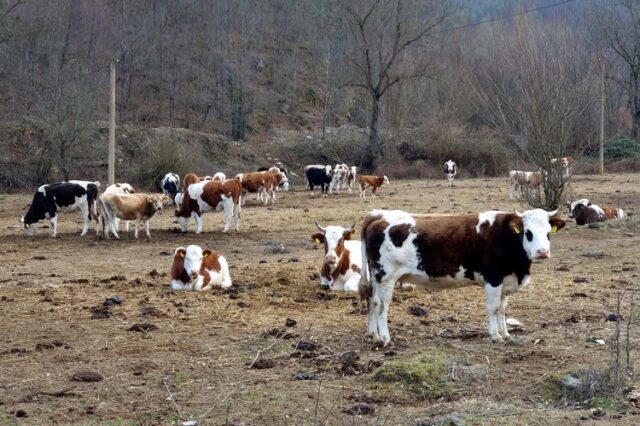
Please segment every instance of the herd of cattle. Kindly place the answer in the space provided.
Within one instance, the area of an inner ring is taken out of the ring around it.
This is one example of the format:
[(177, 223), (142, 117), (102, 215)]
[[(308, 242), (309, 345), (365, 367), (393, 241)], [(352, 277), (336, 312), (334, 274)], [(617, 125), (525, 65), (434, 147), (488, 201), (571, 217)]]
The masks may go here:
[[(335, 225), (322, 226), (316, 221), (317, 232), (310, 236), (313, 242), (324, 245), (324, 258), (320, 273), (321, 284), (333, 290), (358, 292), (369, 302), (368, 334), (385, 347), (390, 341), (387, 317), (395, 285), (409, 284), (432, 289), (457, 288), (472, 285), (484, 286), (489, 319), (488, 330), (492, 341), (509, 339), (505, 318), (508, 296), (529, 284), (531, 263), (535, 259), (546, 259), (551, 255), (549, 235), (565, 227), (565, 222), (556, 216), (558, 212), (534, 209), (519, 213), (492, 211), (462, 215), (416, 215), (397, 210), (372, 210), (362, 223), (360, 239), (356, 239), (356, 223), (347, 228)], [(100, 182), (72, 181), (43, 185), (36, 190), (31, 205), (21, 221), (26, 234), (33, 235), (38, 221), (49, 218), (53, 237), (57, 232), (57, 213), (59, 209), (80, 209), (84, 220), (82, 235), (86, 235), (92, 218), (97, 222), (97, 234), (118, 237), (119, 220), (135, 221), (135, 238), (142, 222), (149, 238), (149, 220), (167, 203), (175, 205), (175, 215), (182, 231), (187, 232), (189, 218), (195, 219), (197, 233), (202, 233), (202, 213), (223, 209), (225, 213), (224, 233), (234, 222), (236, 233), (240, 228), (240, 209), (249, 193), (255, 193), (261, 203), (276, 202), (276, 190), (288, 191), (289, 171), (281, 165), (255, 172), (241, 173), (228, 180), (223, 173), (202, 177), (189, 173), (182, 179), (174, 173), (167, 173), (160, 182), (163, 194), (139, 194), (127, 183), (112, 184), (100, 195)], [(228, 289), (232, 284), (227, 261), (221, 253), (194, 245), (175, 249), (171, 270), (171, 287), (175, 290), (202, 290), (218, 286)], [(378, 188), (389, 181), (386, 176), (357, 175), (357, 168), (338, 163), (335, 167), (311, 164), (304, 169), (307, 183), (312, 195), (315, 186), (321, 186), (323, 196), (346, 188), (351, 193), (354, 182), (359, 182), (361, 199), (365, 198), (366, 189), (371, 187), (374, 197)], [(568, 203), (570, 215), (579, 225), (625, 217), (622, 209), (600, 207), (585, 199)], [(543, 172), (513, 171), (509, 173), (512, 197), (515, 186), (534, 187)], [(444, 172), (450, 187), (458, 171), (455, 162), (450, 160), (444, 164)], [(563, 176), (571, 177), (573, 159), (561, 158)]]

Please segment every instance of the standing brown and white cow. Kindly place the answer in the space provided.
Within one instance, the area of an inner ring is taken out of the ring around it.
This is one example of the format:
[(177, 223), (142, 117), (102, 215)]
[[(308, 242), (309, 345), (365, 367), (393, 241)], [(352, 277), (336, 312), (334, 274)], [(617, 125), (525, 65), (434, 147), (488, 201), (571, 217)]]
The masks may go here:
[(239, 233), (240, 200), (242, 193), (242, 187), (239, 181), (235, 179), (228, 179), (222, 182), (218, 181), (203, 181), (190, 185), (185, 193), (179, 210), (176, 210), (175, 214), (181, 227), (182, 232), (187, 232), (188, 224), (188, 220), (191, 216), (196, 222), (196, 233), (198, 234), (202, 232), (203, 225), (202, 220), (202, 214), (209, 211), (215, 210), (218, 204), (222, 203), (225, 214), (225, 223), (223, 231), (227, 233), (233, 219), (235, 223), (235, 230)]
[(509, 195), (510, 200), (515, 198), (516, 194), (521, 193), (524, 189), (533, 190), (539, 188), (542, 183), (542, 172), (536, 172), (515, 170), (511, 170), (509, 173), (510, 184)]
[(574, 158), (570, 156), (565, 157), (551, 159), (551, 165), (553, 166), (559, 163), (561, 168), (562, 176), (565, 180), (570, 178), (573, 174), (573, 170)]
[(541, 209), (533, 209), (520, 214), (495, 211), (462, 215), (415, 215), (402, 211), (374, 210), (364, 220), (361, 233), (363, 260), (362, 282), (359, 289), (369, 300), (368, 334), (385, 346), (390, 342), (387, 315), (394, 287), (398, 283), (409, 282), (417, 286), (432, 289), (456, 288), (473, 285), (484, 286), (488, 315), (488, 330), (492, 341), (500, 341), (510, 337), (506, 327), (505, 312), (509, 295), (525, 287), (530, 282), (531, 266), (533, 259), (545, 259), (551, 256), (549, 234), (565, 227), (565, 222), (554, 216), (558, 211), (548, 212)]
[(389, 184), (388, 176), (386, 176), (359, 175), (358, 180), (360, 187), (360, 198), (365, 199), (366, 197), (366, 190), (368, 187), (372, 187), (372, 197), (376, 198), (377, 189), (384, 184)]
[(171, 286), (173, 290), (191, 290), (198, 291), (211, 289), (214, 286), (219, 286), (223, 288), (229, 288), (232, 284), (230, 276), (228, 264), (224, 256), (217, 252), (207, 249), (204, 250), (200, 247), (196, 245), (191, 245), (185, 248), (179, 246), (174, 253), (174, 257), (171, 269)]
[(120, 238), (116, 229), (117, 219), (128, 220), (135, 220), (135, 228), (134, 235), (137, 240), (140, 221), (144, 223), (145, 232), (148, 238), (151, 238), (149, 230), (149, 221), (155, 214), (158, 210), (162, 210), (165, 197), (159, 194), (150, 195), (137, 193), (127, 194), (103, 193), (100, 197), (100, 202), (102, 213), (101, 217), (103, 222), (97, 229), (98, 236), (104, 227), (106, 239), (109, 237), (109, 230), (112, 232), (115, 238)]
[(329, 194), (332, 194), (334, 189), (339, 193), (340, 187), (345, 186), (346, 188), (349, 168), (345, 163), (341, 164), (336, 164), (333, 170), (332, 177), (331, 181), (329, 185)]
[[(287, 180), (286, 176), (280, 171), (275, 172), (265, 171), (255, 172), (241, 173), (236, 175), (236, 179), (240, 182), (245, 193), (257, 193), (257, 200), (261, 201), (265, 204), (267, 204), (270, 198), (273, 204), (276, 200), (276, 189), (280, 183)], [(242, 203), (244, 204), (245, 195), (243, 195)]]
[(311, 237), (312, 241), (317, 244), (324, 244), (324, 260), (320, 274), (320, 280), (322, 285), (328, 287), (333, 290), (344, 291), (358, 291), (359, 285), (361, 278), (361, 261), (362, 261), (360, 241), (353, 239), (355, 235), (355, 222), (350, 228), (344, 228), (340, 226), (331, 226), (321, 227), (316, 220), (316, 227), (322, 232), (314, 233)]

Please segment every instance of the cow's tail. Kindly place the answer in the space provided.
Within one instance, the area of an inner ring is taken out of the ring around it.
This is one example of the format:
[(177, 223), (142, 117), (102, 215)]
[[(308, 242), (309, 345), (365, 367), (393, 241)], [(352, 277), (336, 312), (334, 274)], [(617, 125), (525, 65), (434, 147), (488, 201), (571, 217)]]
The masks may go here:
[(370, 276), (371, 273), (367, 255), (367, 234), (369, 225), (378, 217), (370, 214), (364, 219), (361, 229), (361, 258), (362, 262), (361, 267), (361, 277), (358, 289), (361, 299), (365, 299), (369, 301), (372, 295), (371, 277)]
[(108, 236), (106, 227), (108, 227), (111, 220), (111, 213), (106, 203), (98, 196), (97, 202), (99, 202), (100, 212), (97, 216), (97, 220), (98, 224), (96, 230), (97, 235), (100, 235), (101, 232), (104, 232)]

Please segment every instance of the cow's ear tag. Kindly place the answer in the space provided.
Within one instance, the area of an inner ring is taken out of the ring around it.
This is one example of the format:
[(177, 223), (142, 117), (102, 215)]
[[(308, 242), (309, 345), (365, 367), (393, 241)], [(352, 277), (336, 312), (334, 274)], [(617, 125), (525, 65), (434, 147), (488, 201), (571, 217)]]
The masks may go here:
[(558, 231), (558, 227), (555, 225), (553, 225), (551, 229), (551, 233), (556, 233)]
[(316, 244), (320, 244), (321, 242), (319, 238), (315, 238), (314, 241)]
[(512, 231), (516, 234), (520, 234), (521, 231), (517, 224), (516, 225), (515, 223), (511, 225)]
[(181, 251), (178, 252), (178, 253), (180, 257), (184, 258), (185, 257), (185, 253)]

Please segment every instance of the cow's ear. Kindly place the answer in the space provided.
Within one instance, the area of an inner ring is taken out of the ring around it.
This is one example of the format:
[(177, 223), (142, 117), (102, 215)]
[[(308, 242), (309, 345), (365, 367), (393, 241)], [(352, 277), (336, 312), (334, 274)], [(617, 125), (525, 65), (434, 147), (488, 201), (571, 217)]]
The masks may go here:
[(522, 232), (523, 228), (523, 222), (521, 218), (517, 217), (515, 217), (509, 222), (509, 226), (511, 230), (514, 234), (519, 234)]
[(561, 229), (565, 226), (565, 221), (557, 217), (552, 217), (549, 219), (549, 223), (550, 223), (552, 227), (551, 232), (554, 233)]
[(203, 250), (203, 258), (205, 258), (212, 254), (211, 250), (207, 249)]
[(345, 231), (343, 234), (343, 238), (346, 240), (351, 240), (355, 239), (356, 235), (356, 231), (355, 227), (349, 231)]
[(178, 247), (175, 251), (175, 255), (177, 255), (181, 258), (184, 258), (186, 254), (186, 251), (184, 247)]
[(325, 242), (325, 237), (323, 233), (314, 233), (313, 235), (312, 233), (311, 240), (316, 244), (321, 244)]

